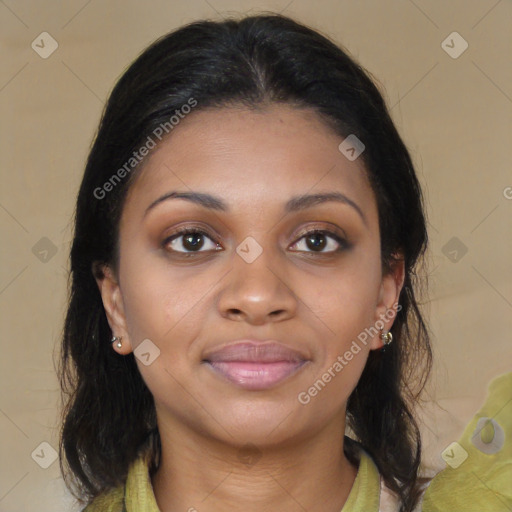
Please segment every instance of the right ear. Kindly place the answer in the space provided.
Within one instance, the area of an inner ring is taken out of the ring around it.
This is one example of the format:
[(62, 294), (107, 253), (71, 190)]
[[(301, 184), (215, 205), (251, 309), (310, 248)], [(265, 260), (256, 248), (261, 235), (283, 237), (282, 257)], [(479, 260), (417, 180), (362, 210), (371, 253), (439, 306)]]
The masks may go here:
[(128, 333), (121, 290), (117, 279), (114, 272), (110, 266), (94, 262), (92, 266), (92, 272), (99, 288), (108, 322), (114, 336), (122, 337), (122, 347), (118, 348), (116, 342), (112, 344), (114, 350), (120, 354), (125, 355), (131, 353), (133, 349)]

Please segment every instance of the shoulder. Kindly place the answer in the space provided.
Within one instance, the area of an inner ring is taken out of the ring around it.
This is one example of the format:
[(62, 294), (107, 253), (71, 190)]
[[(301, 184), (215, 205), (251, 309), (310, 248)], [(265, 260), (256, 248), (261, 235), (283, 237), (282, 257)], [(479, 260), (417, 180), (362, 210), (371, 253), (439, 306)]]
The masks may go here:
[(149, 455), (143, 454), (131, 463), (125, 483), (125, 484), (102, 494), (94, 499), (82, 512), (160, 512), (153, 491), (151, 481), (149, 463)]
[(399, 503), (398, 496), (391, 490), (387, 487), (384, 480), (381, 475), (380, 480), (380, 493), (379, 512), (395, 512), (399, 511)]
[[(384, 480), (381, 475), (380, 480), (380, 495), (379, 512), (399, 512), (400, 508), (400, 502), (397, 494), (386, 485)], [(413, 511), (414, 512), (422, 512), (423, 508), (423, 501), (426, 491), (432, 480), (432, 478), (421, 478), (421, 495)]]
[[(358, 476), (354, 485), (354, 491), (358, 493), (361, 492), (367, 495), (364, 501), (360, 503), (350, 502), (347, 510), (386, 512), (399, 512), (401, 504), (399, 496), (391, 489), (387, 485), (376, 464), (371, 456), (360, 443), (350, 438), (348, 442), (350, 456), (359, 463)], [(420, 476), (419, 481), (421, 493), (413, 512), (421, 512), (423, 499), (426, 491), (432, 480), (432, 477), (424, 477)], [(354, 505), (360, 505), (359, 509)], [(344, 508), (341, 512), (346, 512)]]
[(149, 470), (150, 462), (150, 456), (149, 452), (141, 452), (130, 465), (125, 483), (118, 486), (118, 487), (107, 490), (94, 498), (81, 512), (159, 512), (152, 488)]
[(124, 486), (120, 486), (103, 493), (95, 497), (81, 512), (123, 512), (124, 506)]

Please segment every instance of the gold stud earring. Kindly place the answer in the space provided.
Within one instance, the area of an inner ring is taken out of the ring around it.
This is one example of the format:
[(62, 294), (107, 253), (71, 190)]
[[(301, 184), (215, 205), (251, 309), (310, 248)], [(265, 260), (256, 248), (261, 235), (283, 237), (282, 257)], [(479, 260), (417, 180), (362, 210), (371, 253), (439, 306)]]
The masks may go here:
[(381, 338), (384, 344), (384, 345), (388, 345), (392, 342), (393, 338), (393, 336), (391, 332), (389, 331), (385, 331), (381, 330)]

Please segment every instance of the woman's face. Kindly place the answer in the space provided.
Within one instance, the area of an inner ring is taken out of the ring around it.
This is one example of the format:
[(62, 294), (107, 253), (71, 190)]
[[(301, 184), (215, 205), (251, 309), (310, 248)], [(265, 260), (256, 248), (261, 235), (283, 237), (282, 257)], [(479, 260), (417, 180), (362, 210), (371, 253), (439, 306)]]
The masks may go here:
[[(98, 281), (112, 331), (123, 338), (123, 348), (112, 347), (123, 355), (134, 350), (138, 367), (155, 400), (160, 428), (183, 429), (231, 443), (263, 445), (313, 435), (328, 424), (344, 422), (346, 401), (357, 383), (370, 350), (382, 347), (381, 339), (371, 327), (391, 328), (390, 309), (397, 300), (402, 281), (400, 268), (390, 275), (382, 276), (377, 205), (360, 157), (351, 162), (337, 149), (343, 139), (327, 128), (313, 112), (275, 105), (258, 112), (232, 108), (194, 112), (184, 119), (152, 154), (129, 191), (120, 222), (120, 259), (118, 273)], [(186, 227), (190, 233), (176, 233)]]

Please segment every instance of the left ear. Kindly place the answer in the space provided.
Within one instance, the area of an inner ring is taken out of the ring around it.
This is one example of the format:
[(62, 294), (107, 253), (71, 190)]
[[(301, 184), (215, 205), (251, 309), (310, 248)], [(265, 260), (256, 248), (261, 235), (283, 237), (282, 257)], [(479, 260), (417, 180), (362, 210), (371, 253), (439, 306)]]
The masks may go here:
[[(405, 262), (402, 253), (395, 253), (391, 262), (389, 271), (384, 275), (383, 273), (377, 305), (375, 312), (374, 324), (378, 328), (382, 327), (384, 331), (390, 330), (396, 317), (399, 298), (404, 283), (405, 275)], [(380, 336), (374, 336), (371, 345), (370, 349), (378, 349), (382, 347), (383, 343)]]

